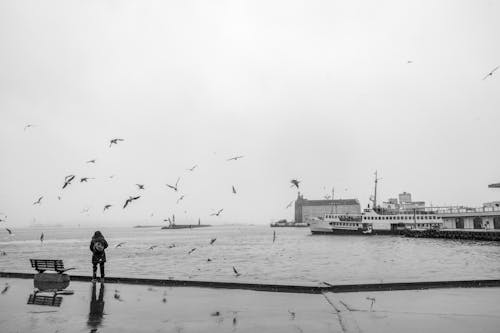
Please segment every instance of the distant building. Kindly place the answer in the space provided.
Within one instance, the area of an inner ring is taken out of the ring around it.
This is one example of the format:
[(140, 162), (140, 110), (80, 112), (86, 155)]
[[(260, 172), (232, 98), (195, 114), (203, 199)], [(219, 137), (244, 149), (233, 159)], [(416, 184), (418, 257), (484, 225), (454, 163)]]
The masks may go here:
[(411, 197), (411, 193), (404, 192), (399, 194), (399, 202), (400, 204), (407, 203), (411, 203), (412, 201)]
[(306, 199), (299, 193), (296, 201), (295, 202), (295, 222), (304, 222), (307, 218), (318, 217), (322, 217), (328, 213), (351, 214), (361, 214), (361, 207), (359, 201), (355, 199), (321, 200), (310, 200)]

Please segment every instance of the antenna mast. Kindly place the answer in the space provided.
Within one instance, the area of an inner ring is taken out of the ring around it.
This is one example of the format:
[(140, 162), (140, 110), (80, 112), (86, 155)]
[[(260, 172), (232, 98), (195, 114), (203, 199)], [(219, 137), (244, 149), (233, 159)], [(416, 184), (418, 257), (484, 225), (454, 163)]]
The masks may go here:
[(377, 171), (375, 171), (375, 180), (374, 193), (373, 204), (373, 208), (376, 209), (377, 207), (377, 187), (378, 181), (382, 179), (383, 178), (378, 178), (377, 173)]

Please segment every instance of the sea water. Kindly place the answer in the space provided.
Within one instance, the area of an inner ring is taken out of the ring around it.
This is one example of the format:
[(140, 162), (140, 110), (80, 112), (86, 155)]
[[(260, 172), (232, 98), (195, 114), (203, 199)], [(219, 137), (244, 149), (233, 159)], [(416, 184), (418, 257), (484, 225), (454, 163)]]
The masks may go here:
[[(260, 282), (265, 283), (351, 283), (483, 279), (500, 278), (500, 244), (494, 242), (436, 239), (406, 238), (399, 236), (323, 235), (312, 235), (308, 228), (271, 228), (267, 226), (244, 226), (232, 225), (192, 229), (164, 230), (157, 228), (134, 228), (130, 227), (99, 228), (108, 242), (106, 270), (108, 276), (161, 278), (220, 281)], [(62, 227), (58, 228), (16, 228), (14, 236), (0, 235), (0, 250), (7, 254), (0, 257), (0, 270), (11, 272), (35, 272), (30, 266), (29, 258), (52, 259), (63, 259), (66, 267), (76, 267), (70, 274), (91, 275), (91, 255), (89, 244), (95, 229)], [(236, 276), (233, 271), (233, 266), (242, 275)], [(40, 242), (40, 234), (44, 232), (44, 241)], [(121, 242), (126, 242), (121, 247), (114, 247)], [(273, 231), (277, 237), (273, 243)], [(211, 246), (211, 238), (217, 238)]]

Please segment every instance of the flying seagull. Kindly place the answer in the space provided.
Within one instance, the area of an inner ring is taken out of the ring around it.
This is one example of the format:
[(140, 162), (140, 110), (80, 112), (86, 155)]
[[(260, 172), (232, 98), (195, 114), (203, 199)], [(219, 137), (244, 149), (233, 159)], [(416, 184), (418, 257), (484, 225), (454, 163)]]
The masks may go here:
[(86, 177), (82, 177), (81, 179), (80, 177), (80, 182), (88, 182), (89, 179), (96, 179), (94, 178)]
[(33, 124), (28, 124), (24, 127), (24, 131), (27, 131), (25, 130), (31, 127), (35, 127), (34, 126)]
[(232, 157), (226, 160), (228, 161), (235, 160), (235, 161), (244, 157), (245, 156), (236, 156)]
[(72, 182), (75, 177), (75, 175), (69, 175), (65, 177), (65, 181), (63, 187), (62, 187), (63, 189), (68, 186)]
[(193, 253), (196, 249), (197, 248), (193, 248), (187, 253), (189, 254)]
[(236, 194), (237, 193), (235, 188), (236, 187), (232, 186), (232, 190), (233, 194)]
[(182, 196), (178, 198), (176, 203), (178, 204), (180, 201), (184, 199), (184, 195), (180, 195)]
[(115, 138), (110, 140), (110, 144), (109, 148), (110, 147), (114, 144), (118, 144), (118, 141), (124, 141), (124, 139), (119, 138)]
[(209, 216), (218, 216), (222, 213), (223, 209), (220, 209), (217, 213), (213, 213)]
[(236, 277), (240, 276), (242, 274), (238, 272), (234, 266), (232, 267), (234, 274), (235, 272)]
[(290, 181), (292, 185), (291, 186), (291, 187), (295, 186), (298, 190), (300, 181), (296, 179), (293, 179)]
[(40, 240), (43, 244), (44, 238), (44, 233), (42, 232), (40, 238)]
[(136, 186), (137, 186), (139, 190), (144, 190), (144, 186), (146, 185), (142, 184), (136, 184)]
[(118, 243), (116, 246), (115, 244), (115, 248), (121, 247), (122, 245), (126, 243), (127, 242), (122, 242)]
[(0, 219), (0, 222), (6, 222), (6, 220), (4, 219)]
[(8, 235), (12, 235), (12, 231), (8, 228), (5, 228), (5, 230), (10, 234)]
[(154, 245), (150, 247), (149, 246), (149, 250), (153, 250), (154, 248), (158, 247), (158, 245)]
[(193, 172), (191, 171), (195, 171), (193, 170), (198, 167), (198, 165), (194, 165), (193, 167), (187, 169), (187, 170)]
[(43, 199), (43, 196), (42, 196), (38, 198), (38, 200), (33, 203), (33, 205), (40, 204), (41, 204), (41, 200)]
[(276, 238), (276, 232), (274, 229), (273, 234), (273, 244), (275, 242)]
[(104, 206), (103, 212), (110, 208), (111, 207), (113, 206), (110, 204), (108, 204)]
[(140, 196), (132, 197), (131, 195), (126, 201), (123, 207), (124, 208), (126, 208), (128, 204), (132, 202), (134, 200), (136, 200), (140, 198)]
[(210, 241), (210, 245), (211, 245), (215, 242), (217, 238), (212, 238)]
[(176, 182), (175, 185), (166, 184), (166, 186), (167, 186), (172, 189), (176, 191), (177, 193), (178, 189), (178, 183), (180, 179), (180, 177), (179, 177)]
[(8, 285), (10, 284), (6, 283), (4, 288), (1, 292), (1, 294), (5, 294), (8, 290), (10, 286)]
[(489, 77), (493, 76), (494, 72), (498, 70), (499, 67), (500, 69), (500, 66), (497, 66), (487, 74), (483, 79), (484, 80), (488, 78)]
[(286, 207), (286, 208), (290, 208), (292, 205), (294, 201), (292, 200)]
[(95, 164), (96, 163), (96, 159), (92, 159), (85, 162), (87, 163), (91, 163)]

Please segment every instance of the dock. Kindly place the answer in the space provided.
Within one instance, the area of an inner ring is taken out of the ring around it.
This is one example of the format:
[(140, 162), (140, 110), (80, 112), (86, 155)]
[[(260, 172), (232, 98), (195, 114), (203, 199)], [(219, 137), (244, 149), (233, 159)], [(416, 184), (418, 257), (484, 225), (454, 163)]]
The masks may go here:
[(458, 229), (444, 229), (436, 230), (432, 229), (424, 230), (413, 230), (409, 229), (404, 231), (403, 235), (407, 237), (420, 238), (432, 238), (455, 239), (471, 240), (488, 241), (500, 241), (500, 230), (478, 230), (474, 229), (470, 230)]

